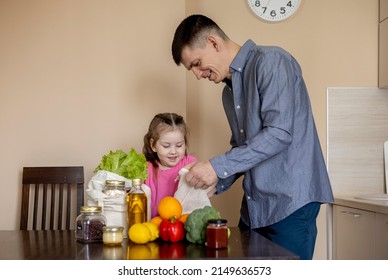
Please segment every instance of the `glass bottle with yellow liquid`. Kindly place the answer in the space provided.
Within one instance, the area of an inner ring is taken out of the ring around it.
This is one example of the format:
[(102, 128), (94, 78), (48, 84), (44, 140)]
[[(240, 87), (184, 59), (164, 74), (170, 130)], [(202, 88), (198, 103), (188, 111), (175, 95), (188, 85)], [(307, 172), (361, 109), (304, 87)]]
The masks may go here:
[(127, 196), (128, 222), (128, 228), (130, 228), (133, 224), (138, 223), (142, 223), (147, 221), (147, 196), (141, 188), (142, 183), (143, 183), (141, 179), (132, 179), (132, 185), (131, 190)]

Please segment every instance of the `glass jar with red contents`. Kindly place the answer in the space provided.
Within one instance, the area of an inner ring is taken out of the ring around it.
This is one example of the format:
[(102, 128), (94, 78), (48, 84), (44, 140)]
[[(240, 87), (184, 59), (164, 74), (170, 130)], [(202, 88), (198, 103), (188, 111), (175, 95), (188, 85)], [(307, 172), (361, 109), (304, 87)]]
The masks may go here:
[(206, 234), (207, 236), (207, 246), (208, 248), (219, 249), (226, 248), (228, 245), (228, 235), (227, 220), (225, 219), (211, 219), (208, 221)]

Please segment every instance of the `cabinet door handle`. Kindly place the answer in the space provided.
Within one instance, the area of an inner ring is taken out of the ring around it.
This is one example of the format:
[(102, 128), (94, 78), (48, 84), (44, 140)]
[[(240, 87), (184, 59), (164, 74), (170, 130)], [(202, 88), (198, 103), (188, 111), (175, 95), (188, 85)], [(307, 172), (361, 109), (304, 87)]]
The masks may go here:
[(361, 214), (355, 212), (349, 211), (341, 211), (341, 213), (348, 215), (352, 215), (354, 219), (355, 218), (360, 218), (361, 216)]

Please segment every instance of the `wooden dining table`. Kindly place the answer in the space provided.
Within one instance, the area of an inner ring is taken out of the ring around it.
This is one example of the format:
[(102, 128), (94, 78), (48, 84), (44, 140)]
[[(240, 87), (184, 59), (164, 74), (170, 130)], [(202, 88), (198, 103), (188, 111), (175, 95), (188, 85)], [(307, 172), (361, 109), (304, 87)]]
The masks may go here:
[(240, 229), (237, 227), (232, 227), (230, 237), (228, 241), (228, 247), (224, 249), (212, 249), (200, 244), (193, 244), (186, 241), (175, 243), (171, 243), (158, 240), (144, 244), (136, 244), (125, 238), (121, 246), (110, 247), (100, 243), (81, 243), (75, 240), (75, 232), (72, 230), (52, 230), (36, 231), (4, 230), (0, 231), (0, 260), (104, 260), (175, 259), (184, 259), (188, 260), (203, 259), (234, 259), (238, 260), (251, 259), (261, 259), (274, 260), (279, 259), (288, 260), (299, 259), (299, 257), (290, 252), (253, 231)]

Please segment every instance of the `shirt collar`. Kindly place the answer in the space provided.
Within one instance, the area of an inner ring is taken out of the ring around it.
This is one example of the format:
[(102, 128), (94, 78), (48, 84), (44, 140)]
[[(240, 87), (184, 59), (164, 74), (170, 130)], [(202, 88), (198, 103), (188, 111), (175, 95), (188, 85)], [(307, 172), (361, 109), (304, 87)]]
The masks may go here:
[(255, 45), (255, 44), (252, 40), (248, 39), (240, 49), (236, 56), (233, 60), (230, 66), (230, 70), (232, 74), (235, 71), (242, 72), (243, 69), (246, 64), (246, 62), (248, 58), (249, 53), (251, 50)]

